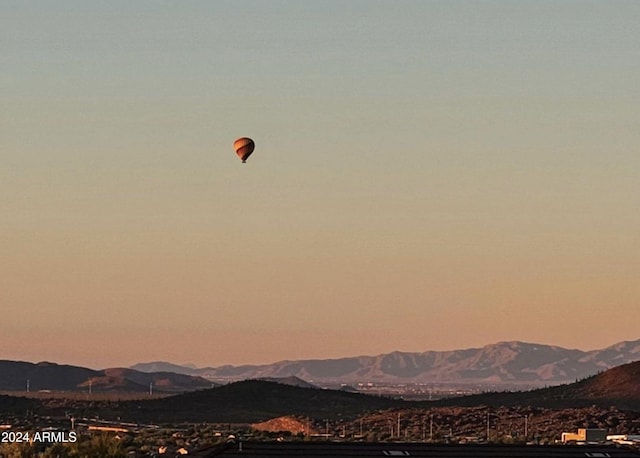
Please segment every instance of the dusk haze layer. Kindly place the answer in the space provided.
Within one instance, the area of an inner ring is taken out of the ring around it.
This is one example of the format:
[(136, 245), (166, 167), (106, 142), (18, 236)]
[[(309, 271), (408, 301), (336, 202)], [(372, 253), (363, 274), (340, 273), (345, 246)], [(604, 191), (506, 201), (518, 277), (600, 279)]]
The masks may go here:
[[(101, 368), (161, 360), (205, 366), (270, 363), (274, 361), (480, 347), (493, 342), (516, 340), (588, 350), (639, 338), (640, 258), (640, 1), (274, 0), (58, 2), (0, 2), (0, 256), (0, 359), (55, 362)], [(250, 136), (256, 149), (244, 165), (235, 154), (234, 140)]]

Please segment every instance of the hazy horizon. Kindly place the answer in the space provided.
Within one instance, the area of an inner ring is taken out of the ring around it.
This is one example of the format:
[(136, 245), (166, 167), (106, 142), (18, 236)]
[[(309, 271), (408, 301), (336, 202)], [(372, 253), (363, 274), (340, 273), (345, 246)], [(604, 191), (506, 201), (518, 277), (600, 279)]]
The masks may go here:
[[(251, 363), (238, 363), (228, 362), (220, 364), (195, 364), (189, 361), (177, 361), (165, 359), (160, 359), (141, 361), (137, 361), (127, 364), (114, 364), (110, 366), (93, 366), (77, 364), (72, 361), (40, 360), (14, 360), (14, 361), (31, 363), (35, 364), (44, 362), (65, 365), (86, 367), (90, 369), (99, 370), (120, 367), (131, 367), (141, 364), (168, 363), (173, 365), (198, 369), (202, 369), (206, 367), (241, 366), (259, 366), (273, 364), (288, 361), (321, 361), (365, 357), (374, 357), (393, 353), (399, 350), (390, 350), (382, 353), (367, 353), (343, 355), (339, 355), (323, 358), (319, 357), (315, 358), (306, 358), (304, 357), (292, 359), (284, 358), (265, 361), (258, 361)], [(479, 349), (489, 346), (503, 343), (514, 342), (526, 344), (565, 348), (567, 350), (577, 350), (586, 352), (596, 350), (603, 350), (621, 343), (631, 341), (618, 341), (602, 347), (587, 348), (565, 347), (546, 342), (503, 341), (497, 341), (478, 346), (440, 349), (431, 349), (411, 351), (406, 351), (401, 353), (423, 353), (432, 351), (439, 352), (443, 352), (460, 350), (461, 351)], [(0, 358), (11, 361), (13, 358)], [(638, 341), (639, 339), (630, 342)]]
[[(230, 362), (219, 364), (195, 364), (189, 361), (178, 361), (162, 359), (138, 361), (128, 364), (117, 364), (109, 366), (83, 366), (95, 370), (99, 370), (117, 367), (132, 367), (139, 364), (167, 363), (179, 366), (200, 369), (207, 367), (235, 366), (237, 367), (246, 365), (251, 366), (255, 366), (268, 365), (288, 361), (319, 361), (365, 357), (375, 357), (395, 352), (398, 350), (390, 350), (385, 352), (376, 354), (370, 353), (342, 355), (337, 355), (333, 357), (321, 358), (323, 357), (309, 358), (302, 357), (293, 359), (277, 359), (252, 363), (237, 364)], [(485, 348), (484, 347), (503, 343), (516, 342), (524, 344), (558, 347), (568, 350), (577, 350), (585, 352), (596, 350), (602, 350), (623, 342), (630, 342), (628, 341), (618, 341), (602, 347), (586, 348), (564, 347), (550, 343), (536, 342), (512, 341), (501, 341), (488, 343), (484, 345), (472, 347), (440, 349), (428, 349), (413, 351), (401, 352), (404, 353), (423, 353), (433, 351), (439, 352), (454, 351), (462, 351)], [(20, 360), (15, 360), (21, 362), (26, 362), (35, 364), (44, 362), (58, 364), (74, 366), (82, 366), (71, 361), (40, 360), (32, 360), (28, 361)]]
[[(287, 359), (320, 359), (354, 355), (480, 347), (495, 342), (517, 340), (588, 350), (640, 338), (635, 321), (640, 297), (640, 48), (640, 3), (625, 1), (504, 1), (262, 0), (96, 2), (9, 2), (0, 3), (2, 54), (0, 130), (0, 358), (105, 367), (161, 360), (207, 365), (256, 364)], [(245, 165), (233, 154), (233, 140), (245, 136), (255, 139), (256, 150)]]

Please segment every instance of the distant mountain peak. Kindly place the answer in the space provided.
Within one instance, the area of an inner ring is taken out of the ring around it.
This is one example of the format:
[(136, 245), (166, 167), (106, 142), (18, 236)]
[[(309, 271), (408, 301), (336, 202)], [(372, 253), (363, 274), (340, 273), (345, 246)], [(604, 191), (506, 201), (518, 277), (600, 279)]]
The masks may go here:
[(363, 382), (396, 383), (439, 383), (450, 382), (476, 384), (487, 383), (517, 383), (534, 385), (567, 383), (596, 373), (602, 370), (640, 359), (640, 340), (619, 343), (601, 350), (585, 351), (544, 344), (511, 340), (489, 344), (479, 348), (469, 348), (461, 350), (414, 352), (393, 351), (375, 356), (344, 357), (336, 359), (284, 360), (270, 364), (235, 366), (231, 365), (194, 369), (163, 362), (139, 364), (132, 367), (138, 370), (162, 369), (202, 376), (213, 381), (227, 382), (245, 379), (295, 377), (315, 383), (338, 383), (353, 384)]

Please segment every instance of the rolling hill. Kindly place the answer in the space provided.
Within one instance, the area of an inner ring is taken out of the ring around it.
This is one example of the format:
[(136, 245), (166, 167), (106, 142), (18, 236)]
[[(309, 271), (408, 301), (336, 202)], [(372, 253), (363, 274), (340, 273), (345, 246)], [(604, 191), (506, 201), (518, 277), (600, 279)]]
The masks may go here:
[[(363, 415), (370, 415), (392, 409), (418, 412), (427, 409), (449, 408), (453, 412), (462, 412), (479, 408), (540, 408), (558, 411), (564, 409), (597, 408), (603, 411), (613, 410), (640, 412), (640, 362), (634, 362), (611, 369), (571, 384), (518, 392), (497, 392), (433, 401), (407, 401), (335, 390), (304, 387), (270, 381), (248, 380), (208, 389), (160, 398), (134, 401), (114, 401), (98, 403), (71, 399), (66, 403), (56, 400), (40, 399), (37, 409), (32, 402), (30, 409), (45, 415), (60, 415), (71, 410), (79, 416), (91, 416), (99, 414), (100, 418), (109, 419), (119, 418), (141, 423), (175, 423), (196, 422), (219, 423), (254, 423), (285, 416), (323, 420), (353, 420)], [(2, 405), (24, 408), (23, 401), (16, 401), (9, 397), (0, 397)], [(388, 414), (381, 413), (382, 417), (387, 418)]]
[(116, 368), (100, 370), (94, 370), (77, 366), (63, 365), (47, 362), (34, 363), (15, 361), (0, 360), (0, 390), (7, 391), (89, 391), (149, 392), (151, 385), (154, 391), (170, 393), (189, 391), (197, 389), (210, 388), (213, 383), (200, 377), (166, 372), (157, 372), (149, 373), (123, 368)]
[(478, 406), (482, 405), (499, 406), (531, 406), (553, 408), (570, 408), (592, 406), (608, 407), (613, 406), (617, 408), (627, 410), (640, 411), (640, 360), (613, 368), (570, 384), (566, 384), (533, 390), (517, 392), (503, 392), (487, 393), (457, 398), (444, 399), (432, 402), (433, 405)]
[(232, 383), (221, 387), (160, 399), (128, 403), (126, 410), (131, 409), (144, 417), (164, 420), (230, 422), (255, 422), (287, 415), (315, 418), (350, 418), (377, 410), (395, 408), (429, 408), (441, 406), (460, 407), (488, 406), (493, 407), (527, 406), (559, 409), (597, 406), (605, 409), (612, 407), (640, 412), (640, 361), (616, 367), (574, 383), (520, 392), (497, 392), (433, 401), (421, 401), (413, 402), (341, 391), (301, 387), (268, 381), (250, 380)]
[(407, 404), (403, 401), (337, 390), (329, 390), (304, 387), (270, 381), (256, 380), (246, 380), (210, 389), (160, 399), (122, 402), (120, 416), (125, 417), (129, 414), (135, 415), (135, 421), (178, 422), (257, 422), (290, 414), (313, 418), (350, 418), (367, 411), (391, 408)]

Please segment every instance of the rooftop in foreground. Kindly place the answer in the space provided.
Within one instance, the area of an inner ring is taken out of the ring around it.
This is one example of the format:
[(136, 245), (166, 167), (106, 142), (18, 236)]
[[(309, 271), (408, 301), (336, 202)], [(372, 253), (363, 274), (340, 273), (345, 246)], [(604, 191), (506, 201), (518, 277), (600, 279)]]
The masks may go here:
[(384, 443), (286, 442), (277, 443), (259, 442), (243, 442), (241, 443), (231, 443), (219, 448), (201, 451), (190, 456), (209, 457), (233, 457), (256, 458), (291, 457), (369, 458), (390, 456), (401, 457), (448, 458), (595, 458), (640, 458), (640, 451), (631, 448), (609, 445), (503, 445), (477, 444), (454, 445), (411, 443)]

